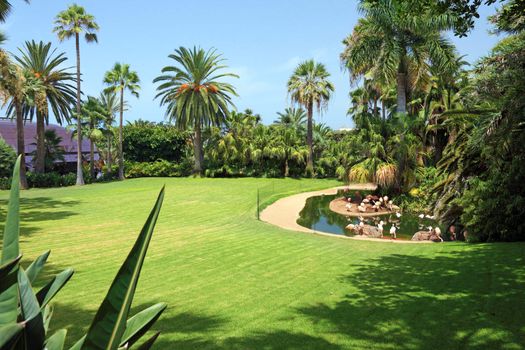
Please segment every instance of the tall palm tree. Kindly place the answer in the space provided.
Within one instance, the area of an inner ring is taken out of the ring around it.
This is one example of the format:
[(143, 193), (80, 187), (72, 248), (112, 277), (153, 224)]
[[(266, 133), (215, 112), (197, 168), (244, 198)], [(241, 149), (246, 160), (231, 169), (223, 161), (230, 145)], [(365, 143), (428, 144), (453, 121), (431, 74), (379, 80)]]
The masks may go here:
[(76, 185), (84, 185), (84, 181), (82, 167), (82, 142), (81, 123), (81, 101), (80, 56), (80, 34), (84, 33), (85, 42), (97, 42), (98, 39), (95, 33), (99, 28), (93, 16), (87, 13), (83, 7), (74, 4), (69, 6), (66, 10), (59, 13), (54, 21), (56, 26), (53, 30), (61, 41), (74, 37), (76, 48), (76, 103), (77, 125), (77, 155), (77, 176)]
[[(45, 124), (49, 122), (49, 109), (51, 109), (56, 120), (59, 124), (70, 121), (71, 111), (71, 106), (75, 100), (75, 89), (72, 84), (75, 80), (74, 75), (69, 72), (69, 68), (62, 67), (66, 60), (65, 53), (55, 54), (55, 50), (51, 50), (51, 43), (45, 44), (42, 42), (29, 41), (25, 43), (24, 49), (19, 49), (21, 55), (15, 57), (16, 60), (28, 76), (37, 81), (41, 91), (35, 96), (40, 99), (33, 104), (25, 103), (23, 106), (23, 112), (25, 117), (31, 119), (36, 115), (37, 131), (37, 158), (35, 164), (35, 171), (41, 173), (45, 171), (44, 165), (45, 149), (44, 138), (45, 128)], [(12, 101), (8, 107), (8, 113), (15, 113), (14, 101)]]
[(167, 66), (162, 69), (162, 75), (154, 79), (154, 83), (159, 82), (156, 98), (161, 97), (160, 104), (167, 106), (166, 116), (172, 120), (176, 126), (182, 129), (192, 128), (194, 132), (193, 140), (195, 161), (193, 173), (202, 175), (204, 158), (203, 151), (202, 128), (213, 125), (218, 126), (224, 125), (229, 114), (229, 106), (234, 106), (230, 98), (237, 95), (234, 88), (231, 84), (220, 81), (220, 79), (228, 77), (239, 77), (231, 73), (218, 73), (227, 66), (223, 65), (224, 59), (213, 49), (206, 51), (200, 48), (189, 49), (181, 47), (168, 57), (177, 62), (178, 66)]
[(290, 93), (292, 101), (304, 107), (307, 112), (307, 143), (309, 150), (307, 161), (306, 174), (313, 175), (313, 114), (314, 105), (319, 112), (325, 109), (333, 91), (335, 86), (327, 79), (330, 75), (322, 63), (317, 63), (313, 60), (308, 60), (299, 64), (290, 78), (288, 82), (288, 92)]
[(123, 114), (125, 106), (124, 99), (124, 93), (127, 89), (133, 96), (139, 97), (140, 81), (138, 75), (135, 71), (131, 71), (129, 64), (115, 63), (113, 69), (105, 73), (104, 83), (110, 86), (104, 92), (109, 92), (120, 93), (120, 102), (119, 139), (118, 155), (119, 171), (119, 179), (124, 181), (124, 164), (122, 144), (123, 140)]
[(428, 78), (428, 63), (438, 67), (445, 67), (455, 59), (454, 45), (444, 36), (444, 32), (452, 28), (454, 24), (453, 18), (447, 13), (439, 15), (422, 13), (412, 8), (413, 2), (409, 1), (389, 0), (379, 0), (371, 2), (362, 0), (359, 9), (365, 17), (359, 20), (351, 35), (344, 40), (345, 49), (341, 56), (342, 62), (350, 72), (352, 80), (356, 80), (366, 75), (378, 81), (397, 85), (397, 112), (406, 113), (407, 109), (407, 89), (415, 86)]
[[(113, 139), (114, 135), (112, 126), (115, 120), (115, 116), (120, 111), (120, 107), (117, 95), (114, 91), (102, 91), (99, 97), (99, 100), (104, 110), (104, 133), (106, 137), (107, 143), (107, 147), (106, 166), (108, 175), (110, 175), (112, 171), (112, 147)], [(126, 102), (124, 100), (124, 107), (126, 106)]]

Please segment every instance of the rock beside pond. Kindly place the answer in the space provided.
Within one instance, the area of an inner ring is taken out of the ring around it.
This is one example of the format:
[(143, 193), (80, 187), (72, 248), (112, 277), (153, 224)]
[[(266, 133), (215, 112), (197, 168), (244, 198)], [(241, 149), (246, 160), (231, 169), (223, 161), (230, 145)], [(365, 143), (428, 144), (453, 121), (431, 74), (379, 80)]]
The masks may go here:
[(347, 228), (345, 229), (349, 230), (355, 234), (372, 238), (381, 238), (381, 233), (378, 228), (379, 227), (368, 225), (361, 226), (357, 225), (351, 224), (345, 227)]
[(438, 234), (434, 231), (417, 231), (413, 236), (411, 240), (414, 241), (427, 241), (438, 242), (442, 242), (442, 240)]

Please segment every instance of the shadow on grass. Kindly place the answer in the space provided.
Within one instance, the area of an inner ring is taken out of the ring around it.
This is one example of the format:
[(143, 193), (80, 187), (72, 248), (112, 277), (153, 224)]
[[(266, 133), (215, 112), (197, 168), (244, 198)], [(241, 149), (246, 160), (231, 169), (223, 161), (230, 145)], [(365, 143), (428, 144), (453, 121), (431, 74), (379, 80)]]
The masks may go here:
[[(78, 205), (80, 202), (76, 200), (59, 200), (48, 197), (37, 197), (33, 198), (21, 198), (20, 203), (20, 210), (21, 216), (20, 221), (21, 225), (20, 234), (22, 236), (27, 236), (39, 231), (38, 224), (41, 222), (48, 221), (61, 220), (74, 215), (79, 214), (69, 209), (71, 209)], [(8, 200), (3, 198), (0, 202), (0, 232), (3, 232), (7, 210)]]
[(378, 349), (522, 349), (525, 345), (525, 264), (525, 244), (494, 244), (470, 247), (461, 252), (438, 255), (432, 258), (397, 254), (383, 256), (358, 267), (358, 271), (342, 279), (358, 289), (358, 293), (348, 295), (334, 305), (321, 304), (299, 309), (298, 312), (308, 317), (322, 328), (322, 332), (338, 333), (342, 336), (347, 336), (357, 344), (369, 344)]

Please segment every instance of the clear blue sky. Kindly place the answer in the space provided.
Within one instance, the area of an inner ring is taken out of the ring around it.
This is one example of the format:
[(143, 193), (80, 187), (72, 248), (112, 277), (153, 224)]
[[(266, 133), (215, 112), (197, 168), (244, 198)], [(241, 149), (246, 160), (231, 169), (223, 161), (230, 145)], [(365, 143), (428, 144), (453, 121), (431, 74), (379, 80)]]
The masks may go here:
[[(333, 128), (352, 127), (351, 119), (347, 117), (349, 84), (347, 73), (340, 69), (339, 55), (343, 47), (340, 41), (352, 31), (358, 17), (355, 0), (234, 0), (214, 1), (210, 0), (192, 1), (85, 0), (76, 2), (95, 16), (100, 27), (98, 44), (81, 44), (83, 92), (97, 96), (103, 87), (102, 80), (104, 73), (117, 61), (128, 63), (137, 71), (142, 81), (140, 98), (128, 97), (131, 108), (125, 115), (126, 120), (143, 119), (157, 121), (164, 120), (164, 110), (154, 98), (155, 86), (151, 81), (159, 74), (162, 67), (171, 63), (167, 57), (176, 47), (197, 45), (206, 48), (214, 47), (224, 55), (231, 70), (241, 76), (234, 83), (240, 96), (234, 100), (239, 111), (249, 107), (261, 115), (265, 123), (273, 122), (277, 113), (290, 105), (286, 91), (286, 82), (296, 64), (302, 60), (313, 58), (326, 64), (337, 90), (324, 115), (315, 117)], [(60, 0), (32, 0), (30, 4), (15, 0), (13, 12), (3, 27), (9, 38), (5, 46), (10, 52), (16, 52), (26, 39), (52, 41), (54, 46), (68, 54), (70, 66), (74, 65), (74, 41), (59, 43), (52, 31), (55, 15), (73, 2)], [(486, 17), (494, 12), (494, 8), (483, 7), (475, 30), (465, 39), (452, 38), (461, 54), (467, 54), (466, 59), (471, 62), (486, 54), (499, 38), (489, 35)]]

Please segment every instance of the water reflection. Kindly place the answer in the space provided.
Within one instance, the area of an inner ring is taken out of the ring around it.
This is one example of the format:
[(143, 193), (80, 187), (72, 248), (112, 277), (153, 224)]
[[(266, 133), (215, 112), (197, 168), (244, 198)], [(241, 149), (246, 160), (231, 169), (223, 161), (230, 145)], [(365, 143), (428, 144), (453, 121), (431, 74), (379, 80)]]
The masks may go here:
[(362, 221), (367, 225), (377, 226), (381, 220), (384, 222), (383, 228), (385, 237), (389, 236), (390, 229), (394, 224), (397, 229), (397, 237), (400, 239), (410, 239), (416, 231), (427, 230), (429, 226), (435, 227), (439, 226), (442, 232), (444, 232), (443, 228), (436, 221), (426, 217), (421, 218), (416, 215), (404, 213), (398, 218), (395, 214), (391, 214), (362, 218), (345, 216), (334, 212), (329, 209), (329, 203), (334, 199), (342, 195), (327, 195), (312, 197), (307, 200), (304, 208), (300, 213), (300, 218), (296, 221), (300, 225), (318, 231), (344, 235), (351, 235), (350, 231), (344, 228), (351, 223), (357, 225)]

